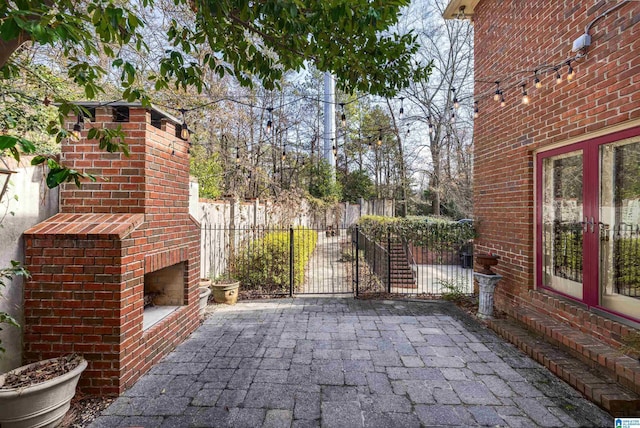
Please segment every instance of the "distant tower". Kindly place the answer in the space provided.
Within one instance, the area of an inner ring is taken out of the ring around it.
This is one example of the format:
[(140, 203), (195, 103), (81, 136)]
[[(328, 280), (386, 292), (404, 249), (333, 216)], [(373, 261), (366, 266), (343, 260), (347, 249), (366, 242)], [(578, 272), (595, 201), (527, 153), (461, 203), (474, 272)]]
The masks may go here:
[(325, 96), (324, 111), (324, 147), (323, 156), (332, 169), (334, 180), (335, 178), (335, 166), (336, 164), (333, 146), (337, 144), (335, 122), (335, 79), (329, 72), (325, 72), (324, 77), (324, 92)]

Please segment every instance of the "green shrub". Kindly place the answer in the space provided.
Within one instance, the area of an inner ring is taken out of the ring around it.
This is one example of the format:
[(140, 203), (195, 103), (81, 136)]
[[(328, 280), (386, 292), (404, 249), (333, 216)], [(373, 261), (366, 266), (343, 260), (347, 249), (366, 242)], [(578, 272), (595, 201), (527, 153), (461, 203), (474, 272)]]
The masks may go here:
[(615, 261), (617, 284), (620, 288), (618, 291), (619, 293), (636, 297), (640, 295), (640, 238), (622, 238), (615, 241)]
[(400, 218), (376, 216), (362, 216), (358, 223), (361, 231), (368, 236), (380, 242), (385, 240), (388, 234), (402, 238), (416, 246), (439, 252), (458, 251), (463, 244), (475, 238), (476, 234), (473, 224), (440, 221), (436, 222), (428, 222), (420, 218)]
[[(243, 289), (256, 290), (269, 293), (288, 292), (290, 284), (290, 230), (280, 230), (269, 232), (262, 237), (251, 242), (237, 255), (232, 272), (232, 276), (241, 281)], [(318, 236), (316, 231), (304, 228), (297, 228), (293, 230), (294, 256), (294, 286), (296, 290), (303, 284), (305, 275), (305, 268), (316, 246)]]

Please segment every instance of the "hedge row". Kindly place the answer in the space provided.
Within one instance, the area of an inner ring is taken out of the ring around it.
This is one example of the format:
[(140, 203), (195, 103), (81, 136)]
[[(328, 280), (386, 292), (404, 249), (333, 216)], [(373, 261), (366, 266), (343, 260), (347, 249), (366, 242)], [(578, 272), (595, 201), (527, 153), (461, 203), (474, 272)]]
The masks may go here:
[(458, 251), (460, 247), (476, 237), (476, 233), (473, 224), (441, 221), (435, 222), (427, 222), (423, 219), (411, 218), (400, 218), (376, 216), (362, 216), (358, 223), (360, 230), (368, 236), (379, 242), (385, 241), (388, 234), (401, 237), (416, 246), (439, 252), (450, 251)]

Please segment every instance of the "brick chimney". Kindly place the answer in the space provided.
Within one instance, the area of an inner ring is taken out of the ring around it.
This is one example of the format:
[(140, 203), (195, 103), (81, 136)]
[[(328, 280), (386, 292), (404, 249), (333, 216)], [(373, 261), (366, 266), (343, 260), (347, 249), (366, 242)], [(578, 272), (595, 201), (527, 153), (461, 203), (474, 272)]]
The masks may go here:
[[(32, 275), (25, 287), (25, 360), (32, 361), (74, 352), (84, 355), (90, 364), (80, 380), (80, 388), (91, 394), (120, 394), (155, 363), (191, 333), (198, 325), (198, 290), (200, 255), (200, 228), (188, 211), (189, 187), (189, 166), (188, 143), (177, 137), (178, 120), (156, 108), (147, 109), (139, 104), (116, 103), (103, 106), (93, 103), (83, 103), (94, 118), (86, 118), (81, 139), (63, 141), (61, 160), (67, 166), (97, 175), (98, 181), (83, 183), (81, 189), (70, 183), (61, 187), (61, 212), (25, 232), (26, 264)], [(98, 141), (86, 139), (90, 127), (122, 128), (131, 156), (99, 150)], [(70, 118), (67, 127), (71, 129), (77, 118)]]

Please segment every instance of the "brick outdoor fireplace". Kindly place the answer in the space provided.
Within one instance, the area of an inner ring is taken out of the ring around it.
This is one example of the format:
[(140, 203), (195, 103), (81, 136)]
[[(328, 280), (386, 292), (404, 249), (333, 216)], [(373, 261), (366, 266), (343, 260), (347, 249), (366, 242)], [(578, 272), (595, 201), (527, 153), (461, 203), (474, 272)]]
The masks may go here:
[[(85, 103), (94, 117), (91, 122), (86, 118), (81, 140), (63, 142), (61, 159), (64, 164), (99, 176), (98, 181), (84, 183), (81, 189), (70, 183), (62, 187), (60, 213), (25, 232), (26, 264), (32, 276), (25, 286), (25, 360), (34, 361), (73, 352), (81, 354), (90, 362), (79, 384), (84, 392), (95, 394), (120, 394), (155, 363), (189, 335), (198, 325), (198, 289), (200, 257), (200, 240), (199, 225), (188, 213), (189, 169), (188, 143), (177, 137), (180, 126), (175, 118), (157, 109), (122, 103), (107, 106)], [(88, 127), (123, 127), (131, 156), (99, 150), (97, 141), (86, 140)]]

